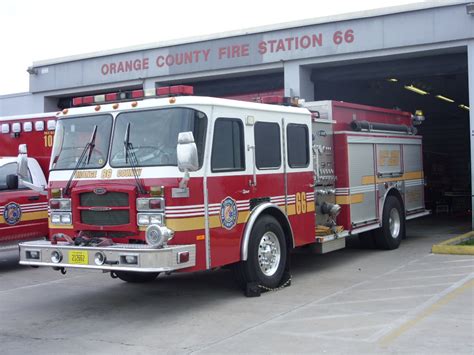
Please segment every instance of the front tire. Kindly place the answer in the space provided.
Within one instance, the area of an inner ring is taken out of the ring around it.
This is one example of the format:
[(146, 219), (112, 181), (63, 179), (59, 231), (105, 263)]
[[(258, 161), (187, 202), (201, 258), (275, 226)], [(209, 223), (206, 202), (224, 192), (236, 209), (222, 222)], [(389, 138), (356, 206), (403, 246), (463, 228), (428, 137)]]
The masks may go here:
[(284, 273), (287, 260), (287, 248), (284, 233), (282, 227), (274, 217), (267, 215), (258, 218), (252, 229), (248, 249), (248, 257), (246, 261), (242, 261), (236, 265), (236, 276), (241, 286), (245, 288), (246, 284), (255, 282), (264, 287), (271, 288), (279, 287)]
[(397, 249), (405, 235), (405, 217), (401, 203), (395, 196), (387, 196), (383, 210), (382, 221), (382, 227), (377, 232), (376, 238), (375, 240), (378, 248), (381, 249), (390, 250)]
[(116, 276), (121, 280), (126, 282), (133, 283), (145, 283), (154, 281), (158, 276), (160, 272), (137, 272), (119, 271), (115, 271)]

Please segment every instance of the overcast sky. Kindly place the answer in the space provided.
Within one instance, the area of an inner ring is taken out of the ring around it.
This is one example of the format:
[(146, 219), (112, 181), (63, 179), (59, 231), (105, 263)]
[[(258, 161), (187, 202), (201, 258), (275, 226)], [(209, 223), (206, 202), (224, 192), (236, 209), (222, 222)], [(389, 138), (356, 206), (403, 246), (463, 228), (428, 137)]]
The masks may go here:
[(2, 0), (0, 4), (0, 95), (28, 91), (28, 76), (26, 69), (35, 61), (149, 43), (217, 33), (286, 22), (384, 7), (423, 2), (419, 0), (286, 0), (237, 0), (233, 1), (203, 0), (154, 1), (124, 0), (84, 0), (78, 1), (56, 0)]

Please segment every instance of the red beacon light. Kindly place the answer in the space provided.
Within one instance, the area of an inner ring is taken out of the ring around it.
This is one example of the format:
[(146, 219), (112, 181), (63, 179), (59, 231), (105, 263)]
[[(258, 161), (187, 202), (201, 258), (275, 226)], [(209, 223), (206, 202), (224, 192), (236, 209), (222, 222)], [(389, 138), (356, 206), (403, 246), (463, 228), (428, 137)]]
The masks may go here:
[(94, 96), (86, 96), (82, 98), (83, 100), (83, 105), (93, 104), (94, 102)]
[(79, 106), (83, 104), (83, 97), (75, 97), (77, 98), (73, 98), (72, 105), (75, 106)]
[(269, 104), (281, 104), (279, 105), (285, 104), (285, 98), (282, 96), (273, 95), (271, 96), (265, 96), (261, 98), (262, 103)]
[(170, 89), (170, 94), (173, 95), (193, 95), (194, 91), (192, 86), (179, 85), (177, 86), (171, 86)]
[(159, 96), (169, 96), (170, 94), (170, 87), (158, 87), (160, 88), (156, 88), (156, 95)]
[(60, 208), (60, 201), (58, 200), (50, 200), (50, 209), (55, 210), (61, 209)]
[(109, 94), (105, 94), (105, 101), (109, 102), (110, 101), (117, 101), (118, 99), (118, 93), (107, 93)]
[(135, 90), (131, 92), (131, 98), (134, 99), (143, 98), (144, 96), (144, 90)]
[(174, 86), (160, 87), (156, 89), (156, 95), (159, 96), (170, 96), (189, 95), (193, 95), (194, 93), (194, 89), (192, 86), (182, 85), (178, 85)]

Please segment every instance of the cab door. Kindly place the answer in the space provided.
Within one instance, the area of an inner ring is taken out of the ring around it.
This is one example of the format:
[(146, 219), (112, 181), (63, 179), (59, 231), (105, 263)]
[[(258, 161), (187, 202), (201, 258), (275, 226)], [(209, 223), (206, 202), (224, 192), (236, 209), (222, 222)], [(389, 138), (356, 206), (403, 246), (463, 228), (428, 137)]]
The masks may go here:
[(6, 179), (7, 175), (16, 174), (17, 168), (17, 164), (13, 162), (0, 167), (0, 244), (9, 244), (18, 241), (22, 241), (32, 239), (38, 239), (47, 236), (48, 230), (48, 225), (47, 220), (48, 216), (47, 207), (48, 209), (47, 197), (25, 187), (20, 184), (17, 189), (11, 189), (7, 186)]
[(248, 156), (245, 128), (245, 123), (242, 117), (234, 112), (223, 109), (219, 110), (215, 109), (214, 116), (211, 143), (211, 152), (209, 169), (207, 175), (208, 204), (209, 208), (210, 260), (211, 267), (232, 263), (240, 260), (240, 238), (243, 233), (245, 222), (249, 212), (249, 199), (250, 189), (249, 182), (251, 178), (247, 162)]

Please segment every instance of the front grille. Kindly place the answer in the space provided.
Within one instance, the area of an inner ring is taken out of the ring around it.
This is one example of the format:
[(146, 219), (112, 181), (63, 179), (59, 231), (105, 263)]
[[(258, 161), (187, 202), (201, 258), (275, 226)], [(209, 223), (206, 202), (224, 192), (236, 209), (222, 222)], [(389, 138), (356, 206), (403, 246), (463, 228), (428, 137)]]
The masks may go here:
[(119, 192), (108, 192), (102, 195), (98, 195), (93, 192), (86, 192), (80, 194), (80, 205), (83, 207), (125, 207), (129, 206), (129, 196), (127, 193)]
[(90, 211), (84, 210), (80, 212), (81, 216), (81, 222), (84, 224), (103, 226), (112, 226), (128, 224), (130, 223), (130, 216), (128, 210), (122, 210), (100, 211)]

